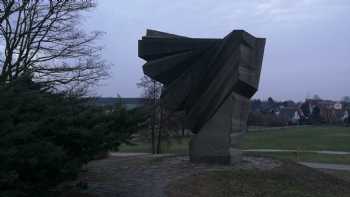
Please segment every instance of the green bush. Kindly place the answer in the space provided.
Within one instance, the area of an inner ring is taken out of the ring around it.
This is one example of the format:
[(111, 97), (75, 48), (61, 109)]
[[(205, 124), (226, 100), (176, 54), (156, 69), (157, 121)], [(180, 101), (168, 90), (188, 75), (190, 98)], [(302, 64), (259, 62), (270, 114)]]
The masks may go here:
[(45, 191), (55, 186), (62, 181), (73, 178), (78, 174), (82, 165), (93, 159), (98, 154), (119, 146), (122, 143), (129, 140), (132, 134), (138, 130), (140, 118), (135, 111), (127, 111), (121, 107), (117, 107), (108, 111), (103, 110), (92, 105), (90, 100), (72, 96), (43, 92), (39, 86), (29, 81), (22, 80), (15, 82), (10, 85), (4, 85), (0, 87), (0, 196), (36, 196), (45, 195)]

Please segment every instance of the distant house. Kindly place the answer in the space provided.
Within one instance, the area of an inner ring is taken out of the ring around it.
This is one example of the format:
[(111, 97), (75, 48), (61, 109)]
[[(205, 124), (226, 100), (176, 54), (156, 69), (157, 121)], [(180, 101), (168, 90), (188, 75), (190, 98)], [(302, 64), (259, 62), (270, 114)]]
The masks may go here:
[(305, 102), (306, 103), (310, 106), (310, 110), (312, 111), (312, 108), (316, 106), (326, 108), (333, 109), (337, 108), (342, 107), (341, 103), (336, 102), (331, 100), (313, 99), (306, 99)]
[(338, 102), (337, 101), (334, 105), (334, 109), (337, 110), (342, 110), (343, 108), (343, 107), (342, 103)]
[(301, 108), (303, 111), (306, 117), (312, 120), (317, 122), (331, 124), (342, 123), (345, 111), (346, 111), (345, 106), (343, 103), (329, 100), (313, 99), (307, 99), (304, 103)]
[(285, 101), (279, 102), (269, 98), (270, 99), (266, 101), (262, 100), (251, 100), (250, 124), (269, 125), (276, 125), (299, 124), (342, 124), (346, 122), (350, 123), (350, 103), (329, 100), (315, 99), (306, 99), (305, 102), (300, 102), (296, 103), (292, 101)]
[(275, 114), (282, 120), (282, 121), (289, 125), (298, 124), (300, 124), (300, 120), (302, 119), (303, 114), (301, 110), (297, 107), (282, 107), (284, 108), (280, 108), (279, 112)]
[(344, 113), (344, 114), (341, 119), (344, 121), (342, 122), (344, 122), (349, 119), (349, 112), (347, 109)]
[(114, 106), (118, 104), (120, 104), (126, 107), (126, 109), (134, 109), (140, 107), (141, 107), (146, 103), (146, 99), (142, 98), (126, 98), (108, 97), (97, 97), (95, 101), (96, 105), (101, 106), (107, 107), (110, 106)]

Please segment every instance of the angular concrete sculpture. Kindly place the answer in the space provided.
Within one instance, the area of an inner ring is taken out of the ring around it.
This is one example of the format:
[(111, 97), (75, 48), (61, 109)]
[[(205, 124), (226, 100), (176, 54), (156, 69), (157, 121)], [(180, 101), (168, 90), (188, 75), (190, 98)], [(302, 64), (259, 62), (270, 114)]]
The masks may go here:
[(204, 162), (228, 164), (239, 162), (241, 153), (238, 148), (241, 136), (247, 129), (246, 125), (249, 109), (249, 100), (257, 91), (262, 63), (265, 44), (265, 38), (256, 38), (242, 30), (235, 30), (222, 39), (189, 38), (148, 29), (146, 35), (139, 42), (139, 56), (148, 62), (142, 67), (145, 74), (163, 84), (164, 88), (161, 98), (162, 104), (171, 111), (184, 110), (186, 114), (186, 127), (196, 134), (190, 142), (190, 158), (192, 162)]

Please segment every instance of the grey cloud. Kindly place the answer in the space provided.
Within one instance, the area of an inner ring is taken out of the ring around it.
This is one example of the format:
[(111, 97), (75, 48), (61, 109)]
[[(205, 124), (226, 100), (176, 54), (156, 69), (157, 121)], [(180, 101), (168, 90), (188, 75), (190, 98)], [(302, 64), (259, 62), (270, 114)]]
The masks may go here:
[(182, 0), (174, 1), (152, 0), (116, 1), (106, 0), (100, 0), (98, 9), (89, 13), (85, 25), (88, 30), (101, 30), (107, 33), (100, 43), (105, 46), (104, 55), (107, 60), (116, 65), (112, 69), (112, 77), (101, 86), (96, 88), (96, 92), (104, 96), (115, 96), (118, 92), (122, 96), (139, 96), (141, 90), (137, 89), (136, 84), (142, 76), (142, 67), (143, 61), (137, 57), (137, 41), (148, 28), (152, 28), (193, 37), (221, 37), (234, 29), (244, 29), (256, 36), (267, 37), (267, 43), (260, 87), (257, 98), (266, 98), (271, 95), (277, 99), (287, 99), (302, 100), (308, 95), (318, 94), (322, 97), (327, 98), (338, 99), (345, 95), (350, 95), (350, 77), (350, 67), (348, 59), (350, 48), (350, 1), (346, 0), (246, 0)]

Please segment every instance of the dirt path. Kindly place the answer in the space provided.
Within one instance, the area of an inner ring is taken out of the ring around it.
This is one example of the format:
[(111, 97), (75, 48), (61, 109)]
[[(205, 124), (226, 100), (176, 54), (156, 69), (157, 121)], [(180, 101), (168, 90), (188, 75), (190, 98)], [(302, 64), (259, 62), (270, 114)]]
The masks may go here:
[(115, 154), (115, 155), (103, 160), (95, 161), (88, 164), (86, 172), (82, 173), (78, 181), (83, 183), (88, 186), (83, 192), (87, 194), (99, 197), (161, 197), (166, 196), (166, 186), (172, 181), (186, 177), (199, 174), (204, 171), (217, 170), (222, 170), (235, 168), (254, 169), (270, 169), (279, 166), (279, 162), (269, 159), (261, 158), (245, 157), (241, 165), (233, 166), (208, 165), (204, 164), (194, 164), (190, 163), (187, 156), (170, 156), (168, 155), (156, 156), (140, 154), (124, 155)]
[[(92, 162), (88, 165), (88, 171), (80, 178), (88, 184), (88, 188), (85, 192), (98, 196), (105, 197), (160, 197), (165, 196), (164, 189), (170, 180), (183, 177), (189, 174), (189, 171), (192, 174), (200, 171), (202, 167), (197, 165), (193, 166), (188, 162), (186, 157), (169, 158), (165, 157), (153, 157), (149, 155), (140, 155), (136, 156), (113, 156), (103, 160)], [(165, 158), (167, 158), (165, 162), (164, 163)]]
[(319, 151), (305, 150), (301, 150), (283, 149), (245, 149), (247, 150), (243, 150), (243, 152), (292, 152), (309, 153), (325, 154), (334, 155), (350, 155), (350, 152), (340, 151), (333, 151), (325, 150)]
[[(189, 177), (196, 177), (212, 171), (222, 170), (230, 172), (240, 169), (244, 169), (271, 172), (275, 169), (283, 168), (284, 164), (283, 162), (269, 158), (254, 156), (245, 156), (243, 160), (239, 165), (231, 166), (200, 164), (196, 164), (190, 163), (188, 156), (164, 155), (136, 154), (113, 153), (106, 159), (91, 162), (86, 166), (86, 170), (81, 175), (72, 185), (81, 185), (84, 187), (77, 190), (78, 195), (62, 195), (65, 197), (88, 197), (161, 197), (166, 196), (168, 187), (173, 182), (185, 180)], [(312, 168), (327, 169), (350, 170), (350, 166), (313, 163), (301, 163)], [(297, 168), (304, 169), (303, 173), (316, 173), (307, 167)], [(290, 163), (295, 166), (302, 166), (294, 163)]]
[(320, 163), (308, 162), (299, 162), (300, 164), (313, 168), (319, 169), (336, 170), (346, 171), (350, 171), (350, 165), (331, 164)]

